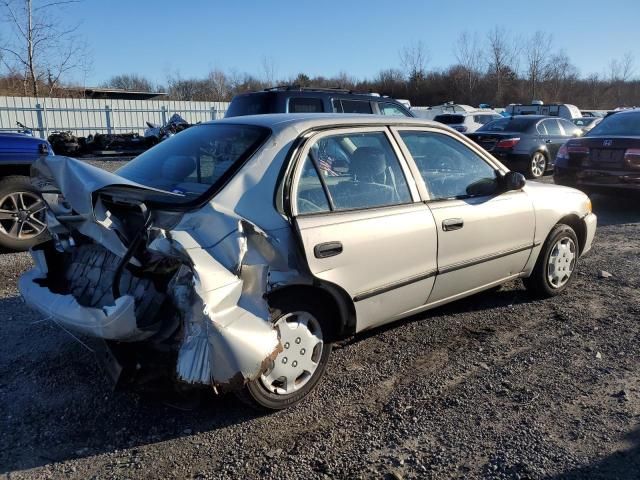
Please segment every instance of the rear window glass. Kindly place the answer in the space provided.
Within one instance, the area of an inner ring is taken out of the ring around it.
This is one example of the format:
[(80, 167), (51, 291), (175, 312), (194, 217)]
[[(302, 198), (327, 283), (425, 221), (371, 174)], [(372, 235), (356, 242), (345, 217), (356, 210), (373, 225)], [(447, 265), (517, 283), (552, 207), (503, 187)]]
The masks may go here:
[(323, 103), (322, 99), (318, 98), (301, 98), (289, 98), (289, 104), (288, 109), (289, 113), (305, 113), (324, 112)]
[(583, 118), (573, 119), (573, 122), (575, 125), (580, 127), (587, 126), (592, 123), (596, 120), (596, 117), (591, 117), (587, 118)]
[(640, 136), (640, 112), (636, 112), (632, 113), (620, 113), (611, 115), (607, 117), (586, 134), (586, 136), (605, 135), (621, 135)]
[(529, 129), (530, 126), (538, 120), (524, 117), (515, 117), (513, 118), (507, 118), (495, 120), (479, 128), (477, 131), (492, 132), (523, 132)]
[(465, 116), (461, 115), (451, 115), (447, 114), (449, 115), (438, 115), (434, 117), (434, 121), (441, 123), (450, 125), (451, 124), (460, 124), (464, 123)]
[(274, 113), (274, 96), (267, 94), (251, 94), (249, 95), (241, 95), (234, 97), (224, 117), (230, 117)]
[[(207, 124), (194, 126), (164, 141), (140, 155), (121, 168), (116, 173), (126, 179), (154, 188), (181, 195), (185, 202), (193, 200), (207, 192), (212, 193), (248, 158), (249, 158), (269, 135), (269, 129), (254, 126), (222, 124)], [(175, 201), (180, 202), (180, 196)]]
[(343, 113), (371, 114), (373, 113), (372, 108), (370, 102), (366, 101), (348, 100), (340, 100), (342, 107)]

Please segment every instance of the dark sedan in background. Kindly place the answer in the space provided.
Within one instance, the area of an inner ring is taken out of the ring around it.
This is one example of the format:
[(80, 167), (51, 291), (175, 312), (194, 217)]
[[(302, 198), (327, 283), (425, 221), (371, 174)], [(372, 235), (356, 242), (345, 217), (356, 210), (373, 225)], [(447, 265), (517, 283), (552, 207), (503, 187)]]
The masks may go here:
[(473, 133), (467, 134), (468, 137), (490, 152), (510, 169), (521, 172), (529, 178), (539, 178), (547, 171), (553, 168), (553, 162), (560, 147), (569, 139), (581, 135), (581, 131), (571, 122), (562, 118), (533, 115), (522, 115), (493, 121), (485, 125)]
[(556, 161), (554, 176), (555, 183), (574, 187), (587, 191), (625, 191), (633, 190), (640, 191), (640, 109), (618, 112), (606, 118), (582, 138), (570, 140), (559, 150)]

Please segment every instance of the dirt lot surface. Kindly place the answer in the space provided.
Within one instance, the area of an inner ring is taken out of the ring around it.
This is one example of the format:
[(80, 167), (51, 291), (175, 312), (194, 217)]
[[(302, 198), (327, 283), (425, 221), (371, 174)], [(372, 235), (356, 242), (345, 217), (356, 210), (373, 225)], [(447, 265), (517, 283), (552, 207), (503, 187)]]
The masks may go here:
[[(27, 254), (0, 254), (0, 478), (470, 478), (640, 478), (640, 202), (594, 196), (594, 209), (601, 220), (593, 251), (582, 259), (572, 288), (560, 297), (543, 301), (531, 301), (518, 281), (505, 285), (500, 291), (481, 294), (357, 338), (335, 348), (326, 376), (313, 396), (293, 409), (266, 416), (249, 410), (231, 396), (202, 395), (200, 403), (178, 402), (172, 394), (113, 391), (90, 350), (22, 304), (15, 287), (17, 276), (31, 264)], [(602, 269), (613, 276), (599, 279)], [(97, 162), (111, 169), (117, 165)]]

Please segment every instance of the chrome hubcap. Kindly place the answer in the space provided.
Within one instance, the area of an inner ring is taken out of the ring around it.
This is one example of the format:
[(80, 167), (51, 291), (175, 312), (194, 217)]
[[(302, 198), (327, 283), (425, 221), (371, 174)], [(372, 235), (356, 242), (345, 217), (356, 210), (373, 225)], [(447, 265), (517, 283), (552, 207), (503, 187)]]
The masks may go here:
[(265, 388), (271, 392), (279, 394), (290, 394), (302, 388), (311, 378), (318, 367), (322, 353), (323, 345), (322, 331), (319, 323), (315, 317), (309, 313), (300, 311), (287, 314), (280, 318), (275, 325), (278, 331), (283, 350), (275, 359), (268, 370), (259, 378)]
[(531, 167), (531, 171), (534, 177), (539, 177), (543, 175), (545, 170), (546, 164), (546, 159), (543, 154), (537, 153), (532, 157)]
[(547, 274), (548, 280), (553, 288), (559, 288), (563, 286), (568, 282), (575, 267), (577, 255), (576, 245), (571, 238), (565, 237), (559, 240), (554, 246), (548, 259)]
[(42, 233), (46, 228), (45, 217), (46, 206), (44, 202), (37, 194), (30, 192), (13, 192), (0, 199), (0, 231), (10, 237), (21, 240), (28, 239), (35, 237)]

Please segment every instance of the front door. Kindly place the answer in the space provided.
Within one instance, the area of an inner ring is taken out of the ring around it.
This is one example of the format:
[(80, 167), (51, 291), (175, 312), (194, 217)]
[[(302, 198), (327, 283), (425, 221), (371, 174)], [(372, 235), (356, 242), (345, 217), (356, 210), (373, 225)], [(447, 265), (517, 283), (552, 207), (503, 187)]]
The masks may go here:
[(292, 182), (291, 209), (303, 246), (309, 269), (316, 278), (339, 286), (354, 300), (359, 331), (397, 319), (405, 313), (425, 305), (433, 287), (436, 270), (437, 234), (433, 217), (428, 207), (420, 200), (415, 183), (397, 146), (386, 128), (359, 128), (323, 132), (308, 140)]
[(438, 274), (428, 304), (437, 304), (468, 294), (517, 275), (523, 270), (533, 247), (535, 220), (532, 203), (524, 191), (505, 192), (501, 189), (497, 167), (493, 165), (471, 147), (454, 136), (440, 131), (398, 128), (395, 133), (403, 143), (403, 148), (413, 159), (428, 195), (426, 202), (432, 212), (438, 233)]

